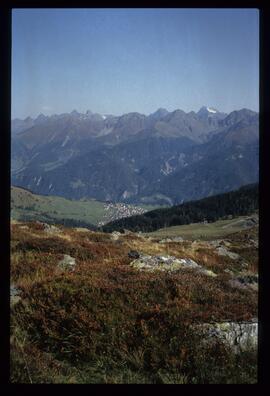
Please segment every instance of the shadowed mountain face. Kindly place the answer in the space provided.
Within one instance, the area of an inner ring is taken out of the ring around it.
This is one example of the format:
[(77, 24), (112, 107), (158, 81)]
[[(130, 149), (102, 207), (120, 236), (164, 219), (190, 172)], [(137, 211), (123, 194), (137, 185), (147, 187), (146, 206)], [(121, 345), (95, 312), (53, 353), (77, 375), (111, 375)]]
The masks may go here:
[(87, 198), (132, 203), (144, 203), (173, 204), (231, 190), (258, 180), (258, 154), (259, 134), (258, 113), (245, 109), (226, 114), (209, 107), (202, 107), (197, 113), (178, 110), (169, 113), (166, 109), (159, 109), (148, 116), (137, 113), (130, 113), (117, 117), (110, 115), (95, 114), (88, 110), (84, 115), (75, 111), (70, 113), (50, 116), (41, 115), (36, 119), (12, 120), (12, 183), (29, 189), (40, 194), (58, 195), (73, 199)]

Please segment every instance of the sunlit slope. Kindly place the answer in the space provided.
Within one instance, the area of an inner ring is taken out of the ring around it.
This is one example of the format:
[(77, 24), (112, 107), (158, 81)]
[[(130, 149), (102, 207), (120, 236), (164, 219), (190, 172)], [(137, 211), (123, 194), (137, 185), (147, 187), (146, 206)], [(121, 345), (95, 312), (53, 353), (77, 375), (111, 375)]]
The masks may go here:
[[(56, 196), (47, 196), (34, 194), (31, 192), (25, 189), (17, 187), (11, 187), (11, 219), (26, 221), (37, 220), (52, 223), (60, 223), (69, 226), (89, 226), (87, 227), (97, 226), (99, 222), (105, 220), (108, 213), (106, 210), (106, 203), (94, 200), (71, 200)], [(142, 205), (141, 207), (146, 210), (150, 210), (157, 207), (155, 206)], [(114, 208), (111, 209), (113, 212)]]
[(151, 233), (146, 234), (153, 237), (165, 237), (163, 238), (181, 237), (185, 239), (204, 239), (204, 240), (216, 238), (223, 238), (233, 233), (248, 229), (254, 226), (258, 220), (258, 215), (254, 214), (253, 216), (240, 216), (236, 218), (229, 220), (219, 220), (215, 222), (211, 223), (195, 223), (187, 225), (175, 226), (160, 229)]

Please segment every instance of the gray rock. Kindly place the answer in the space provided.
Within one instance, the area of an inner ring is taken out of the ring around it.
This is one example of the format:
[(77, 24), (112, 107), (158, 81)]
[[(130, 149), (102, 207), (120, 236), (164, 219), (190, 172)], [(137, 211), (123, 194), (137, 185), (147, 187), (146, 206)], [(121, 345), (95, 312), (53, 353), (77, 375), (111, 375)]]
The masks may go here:
[(16, 296), (20, 294), (20, 291), (18, 287), (13, 284), (11, 284), (10, 287), (10, 295), (11, 297)]
[(230, 274), (228, 275), (233, 275), (234, 274), (233, 271), (232, 271), (229, 269), (225, 269), (224, 272)]
[(258, 322), (255, 318), (252, 322), (226, 322), (211, 324), (207, 324), (199, 325), (199, 327), (203, 329), (207, 342), (218, 339), (230, 346), (235, 353), (252, 348), (256, 348), (258, 341)]
[(229, 280), (229, 284), (233, 287), (241, 288), (242, 289), (249, 288), (255, 290), (255, 291), (258, 290), (258, 275), (256, 274), (243, 274), (245, 275), (240, 275), (233, 279)]
[(112, 232), (110, 237), (111, 239), (112, 240), (116, 240), (114, 241), (118, 240), (121, 235), (121, 233), (116, 231), (114, 231), (115, 232)]
[(10, 304), (13, 305), (14, 305), (21, 300), (20, 291), (20, 289), (16, 286), (13, 284), (11, 284), (10, 287)]
[(58, 268), (62, 270), (69, 271), (73, 271), (75, 270), (76, 262), (75, 258), (71, 257), (73, 256), (67, 255), (65, 254), (63, 259), (58, 262)]
[(231, 245), (231, 243), (229, 241), (221, 239), (217, 239), (219, 240), (213, 240), (209, 242), (208, 243), (209, 246), (213, 246), (214, 248), (218, 248), (223, 246), (230, 247)]
[(240, 258), (239, 254), (235, 253), (229, 251), (226, 247), (221, 246), (217, 248), (216, 249), (217, 253), (222, 256), (226, 256), (234, 260), (238, 259)]
[(250, 239), (249, 241), (250, 245), (256, 247), (254, 248), (258, 249), (259, 242), (257, 238), (257, 240)]
[(173, 256), (160, 256), (140, 255), (140, 257), (132, 261), (130, 264), (132, 267), (140, 270), (155, 271), (157, 270), (162, 271), (167, 271), (172, 272), (187, 268), (196, 269), (205, 274), (209, 276), (217, 276), (213, 272), (205, 269), (199, 265), (191, 259), (187, 258), (183, 258), (179, 259)]
[(159, 241), (160, 244), (171, 242), (182, 242), (185, 240), (181, 237), (175, 237), (171, 238), (166, 238)]
[(90, 230), (86, 228), (82, 227), (75, 227), (75, 230), (79, 232), (90, 232)]
[(62, 232), (59, 228), (53, 225), (50, 225), (46, 223), (44, 223), (44, 230), (46, 233), (53, 234), (57, 234)]

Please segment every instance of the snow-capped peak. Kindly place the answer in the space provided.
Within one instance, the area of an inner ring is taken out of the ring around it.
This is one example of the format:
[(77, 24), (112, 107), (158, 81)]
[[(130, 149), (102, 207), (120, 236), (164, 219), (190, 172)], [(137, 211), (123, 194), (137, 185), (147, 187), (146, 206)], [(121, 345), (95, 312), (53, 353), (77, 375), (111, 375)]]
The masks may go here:
[(211, 108), (207, 107), (207, 111), (211, 113), (217, 113), (217, 111)]
[(104, 121), (107, 117), (108, 116), (102, 115), (102, 119), (103, 117)]

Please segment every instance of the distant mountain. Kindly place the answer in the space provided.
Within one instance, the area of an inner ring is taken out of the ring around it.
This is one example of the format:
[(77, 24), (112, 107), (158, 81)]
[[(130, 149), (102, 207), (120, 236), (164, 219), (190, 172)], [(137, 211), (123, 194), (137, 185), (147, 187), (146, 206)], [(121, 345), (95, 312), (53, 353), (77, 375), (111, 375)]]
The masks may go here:
[(117, 116), (96, 114), (89, 110), (84, 114), (75, 111), (58, 115), (48, 116), (41, 115), (36, 119), (12, 120), (12, 183), (30, 189), (37, 194), (53, 194), (73, 199), (88, 198), (118, 202), (160, 204), (173, 204), (231, 190), (258, 180), (258, 160), (259, 128), (258, 113), (244, 109), (227, 114), (220, 112), (214, 108), (204, 106), (197, 113), (193, 111), (186, 113), (180, 109), (170, 112), (162, 108), (147, 116), (136, 112)]
[(212, 107), (202, 106), (198, 112), (197, 113), (198, 117), (202, 119), (206, 119), (210, 118), (215, 119), (221, 119), (225, 118), (227, 114), (219, 111), (216, 109)]
[(194, 223), (205, 221), (212, 222), (230, 215), (235, 216), (249, 215), (258, 210), (258, 184), (251, 184), (243, 187), (237, 190), (205, 198), (200, 200), (183, 203), (182, 205), (174, 206), (170, 208), (158, 209), (144, 213), (144, 214), (121, 219), (109, 223), (102, 227), (102, 230), (106, 232), (119, 231), (126, 229), (133, 231), (151, 232), (166, 227)]

